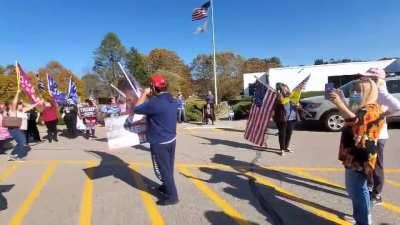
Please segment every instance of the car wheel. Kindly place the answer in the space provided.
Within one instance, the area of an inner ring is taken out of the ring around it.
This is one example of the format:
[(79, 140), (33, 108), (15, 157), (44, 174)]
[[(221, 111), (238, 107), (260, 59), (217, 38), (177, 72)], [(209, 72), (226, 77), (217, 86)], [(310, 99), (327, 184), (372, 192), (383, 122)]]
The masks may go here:
[(336, 132), (342, 130), (343, 127), (345, 122), (343, 117), (340, 113), (336, 111), (331, 111), (333, 112), (329, 112), (324, 118), (324, 122), (325, 126), (329, 131), (333, 131)]

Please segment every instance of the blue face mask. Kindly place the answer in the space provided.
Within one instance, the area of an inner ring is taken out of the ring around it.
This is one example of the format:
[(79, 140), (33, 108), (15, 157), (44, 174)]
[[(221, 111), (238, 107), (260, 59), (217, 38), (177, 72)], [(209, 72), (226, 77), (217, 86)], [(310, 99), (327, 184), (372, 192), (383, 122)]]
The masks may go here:
[(357, 92), (354, 92), (349, 98), (349, 103), (350, 107), (354, 110), (356, 110), (360, 107), (362, 102), (362, 98), (361, 93)]

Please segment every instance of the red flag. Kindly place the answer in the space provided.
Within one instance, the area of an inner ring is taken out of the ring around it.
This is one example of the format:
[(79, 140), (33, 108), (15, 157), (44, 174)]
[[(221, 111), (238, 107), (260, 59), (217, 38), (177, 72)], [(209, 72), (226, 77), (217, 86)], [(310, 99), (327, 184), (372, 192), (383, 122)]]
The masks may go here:
[(250, 111), (249, 119), (248, 119), (244, 136), (246, 139), (257, 145), (261, 146), (264, 144), (265, 136), (265, 132), (268, 126), (268, 122), (270, 121), (275, 104), (277, 96), (276, 92), (272, 88), (268, 87), (261, 83), (257, 81), (255, 87), (255, 99)]
[(18, 79), (19, 79), (18, 88), (22, 88), (21, 89), (32, 101), (32, 102), (36, 103), (40, 101), (39, 97), (36, 95), (35, 90), (28, 77), (21, 67), (17, 62), (16, 65), (16, 71)]

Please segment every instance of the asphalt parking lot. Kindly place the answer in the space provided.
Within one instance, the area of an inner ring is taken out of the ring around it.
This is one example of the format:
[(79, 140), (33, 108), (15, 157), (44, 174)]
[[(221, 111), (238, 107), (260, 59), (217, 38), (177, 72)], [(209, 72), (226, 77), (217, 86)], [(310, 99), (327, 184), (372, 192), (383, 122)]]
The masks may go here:
[[(181, 202), (175, 206), (161, 207), (156, 205), (157, 194), (153, 189), (157, 181), (153, 173), (148, 147), (144, 146), (113, 151), (108, 151), (103, 127), (98, 129), (98, 138), (94, 140), (60, 138), (58, 143), (44, 143), (33, 145), (26, 162), (8, 162), (6, 155), (0, 155), (0, 182), (1, 199), (0, 224), (53, 225), (57, 224), (104, 225), (161, 224), (176, 225), (199, 224), (283, 224), (287, 225), (334, 224), (350, 224), (342, 219), (343, 215), (351, 214), (351, 204), (344, 189), (343, 169), (337, 159), (337, 152), (339, 141), (339, 133), (332, 133), (315, 130), (302, 129), (295, 131), (292, 143), (293, 153), (280, 156), (277, 152), (278, 142), (273, 130), (269, 130), (268, 149), (256, 147), (243, 139), (244, 121), (220, 122), (215, 127), (184, 124), (179, 126), (176, 159), (176, 180)], [(384, 189), (384, 204), (373, 208), (373, 224), (385, 224), (400, 225), (400, 129), (390, 129), (391, 137), (385, 150), (386, 183)]]

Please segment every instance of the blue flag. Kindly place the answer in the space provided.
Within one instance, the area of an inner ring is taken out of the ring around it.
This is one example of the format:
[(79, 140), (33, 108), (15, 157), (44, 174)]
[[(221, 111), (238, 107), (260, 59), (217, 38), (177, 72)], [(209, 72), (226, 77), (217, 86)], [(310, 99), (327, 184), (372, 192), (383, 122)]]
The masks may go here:
[(75, 84), (72, 80), (72, 78), (70, 78), (69, 87), (68, 94), (68, 98), (71, 98), (76, 105), (78, 102), (78, 97), (77, 88)]
[(66, 94), (58, 90), (57, 84), (53, 77), (49, 75), (47, 75), (48, 86), (48, 90), (50, 94), (53, 98), (57, 104), (62, 105), (64, 105), (66, 102)]

